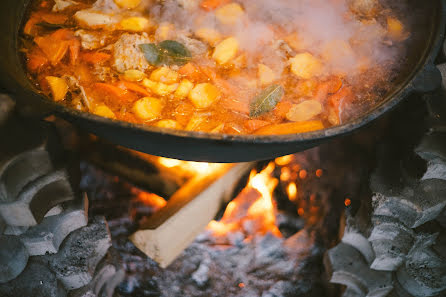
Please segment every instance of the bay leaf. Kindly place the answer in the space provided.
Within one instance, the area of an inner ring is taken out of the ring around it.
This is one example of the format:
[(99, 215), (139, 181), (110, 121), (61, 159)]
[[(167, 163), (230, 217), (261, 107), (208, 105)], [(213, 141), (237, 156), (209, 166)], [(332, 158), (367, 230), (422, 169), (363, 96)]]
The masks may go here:
[(148, 62), (152, 65), (159, 66), (161, 62), (160, 53), (160, 51), (156, 44), (151, 43), (149, 44), (140, 44), (139, 47), (142, 52), (143, 52), (144, 56)]
[(265, 89), (258, 95), (254, 98), (250, 105), (250, 117), (257, 117), (273, 110), (283, 97), (285, 92), (283, 87), (280, 85), (271, 85)]
[(162, 42), (157, 46), (161, 49), (162, 60), (164, 64), (171, 65), (183, 65), (189, 62), (192, 57), (191, 52), (182, 44), (176, 41), (170, 40), (166, 40)]
[(182, 44), (178, 42), (170, 40), (166, 40), (157, 45), (153, 43), (147, 44), (140, 44), (139, 47), (143, 53), (147, 61), (152, 65), (157, 66), (166, 65), (170, 66), (173, 65), (177, 65), (181, 66), (189, 62), (192, 56), (189, 50)]

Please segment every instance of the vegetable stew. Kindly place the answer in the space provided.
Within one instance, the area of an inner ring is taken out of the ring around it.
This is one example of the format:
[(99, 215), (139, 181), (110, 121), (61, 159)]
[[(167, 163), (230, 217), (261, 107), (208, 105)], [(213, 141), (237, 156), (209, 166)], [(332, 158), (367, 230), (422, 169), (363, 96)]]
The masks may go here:
[(392, 75), (398, 71), (398, 64), (404, 55), (404, 41), (411, 36), (401, 16), (388, 6), (376, 0), (233, 0), (75, 0), (34, 0), (23, 27), (21, 50), (30, 79), (50, 99), (76, 109), (112, 119), (165, 128), (225, 134), (289, 134), (309, 132), (340, 124), (358, 115), (362, 109), (377, 103), (389, 88)]

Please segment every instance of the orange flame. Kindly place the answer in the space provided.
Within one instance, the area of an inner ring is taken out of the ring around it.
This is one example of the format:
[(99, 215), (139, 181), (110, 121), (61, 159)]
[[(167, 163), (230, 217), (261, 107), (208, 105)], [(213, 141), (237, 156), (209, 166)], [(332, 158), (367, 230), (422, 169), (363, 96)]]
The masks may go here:
[(209, 224), (207, 229), (215, 236), (224, 236), (231, 232), (238, 231), (242, 231), (245, 235), (250, 236), (257, 234), (265, 234), (269, 232), (277, 236), (281, 236), (280, 232), (275, 224), (275, 206), (273, 200), (273, 192), (279, 181), (271, 176), (276, 166), (272, 161), (266, 168), (259, 173), (254, 170), (251, 173), (247, 187), (242, 191), (240, 195), (231, 202), (228, 205), (221, 221), (213, 221)]
[(159, 164), (167, 168), (175, 169), (193, 175), (204, 174), (208, 174), (222, 167), (222, 164), (210, 163), (192, 162), (160, 157), (158, 159)]

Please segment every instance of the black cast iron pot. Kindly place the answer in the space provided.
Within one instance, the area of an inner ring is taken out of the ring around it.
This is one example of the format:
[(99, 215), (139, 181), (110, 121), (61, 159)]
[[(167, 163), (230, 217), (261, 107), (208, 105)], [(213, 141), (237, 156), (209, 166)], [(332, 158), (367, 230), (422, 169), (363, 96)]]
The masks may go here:
[(27, 6), (33, 0), (1, 0), (0, 5), (0, 87), (12, 94), (21, 110), (29, 110), (42, 116), (53, 114), (64, 118), (85, 130), (120, 145), (154, 155), (187, 160), (214, 162), (239, 162), (269, 159), (311, 148), (331, 138), (349, 133), (371, 122), (393, 108), (411, 93), (416, 91), (421, 92), (431, 91), (441, 84), (440, 72), (433, 65), (443, 41), (446, 16), (446, 0), (399, 0), (408, 2), (413, 21), (409, 29), (411, 33), (406, 60), (393, 84), (393, 89), (381, 99), (379, 103), (354, 119), (339, 126), (310, 133), (272, 136), (245, 136), (217, 135), (205, 133), (172, 130), (138, 125), (103, 118), (74, 110), (53, 102), (40, 95), (27, 78), (22, 65), (22, 58), (18, 50), (18, 41), (19, 33)]

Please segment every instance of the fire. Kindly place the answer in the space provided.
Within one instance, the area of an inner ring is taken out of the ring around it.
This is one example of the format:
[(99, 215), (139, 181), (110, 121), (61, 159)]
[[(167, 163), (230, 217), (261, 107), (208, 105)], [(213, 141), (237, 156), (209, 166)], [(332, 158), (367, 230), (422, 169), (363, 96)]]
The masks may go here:
[(288, 196), (291, 201), (295, 201), (297, 197), (297, 186), (295, 182), (291, 182), (288, 186), (287, 188), (287, 192)]
[(242, 231), (248, 237), (258, 234), (264, 235), (269, 232), (277, 236), (282, 236), (276, 225), (275, 213), (276, 209), (273, 200), (273, 192), (278, 184), (278, 179), (271, 177), (276, 166), (272, 161), (265, 169), (260, 172), (252, 171), (246, 188), (241, 192), (239, 196), (229, 203), (221, 220), (219, 221), (213, 221), (208, 225), (208, 229), (214, 236), (224, 236), (232, 232)]
[(182, 171), (191, 175), (208, 174), (220, 168), (223, 164), (210, 163), (206, 163), (186, 161), (179, 160), (160, 157), (158, 159), (158, 163), (166, 168), (178, 170)]
[(155, 194), (141, 191), (141, 192), (138, 193), (137, 198), (140, 201), (146, 205), (151, 206), (152, 206), (157, 209), (163, 208), (166, 204), (167, 203), (165, 199)]

